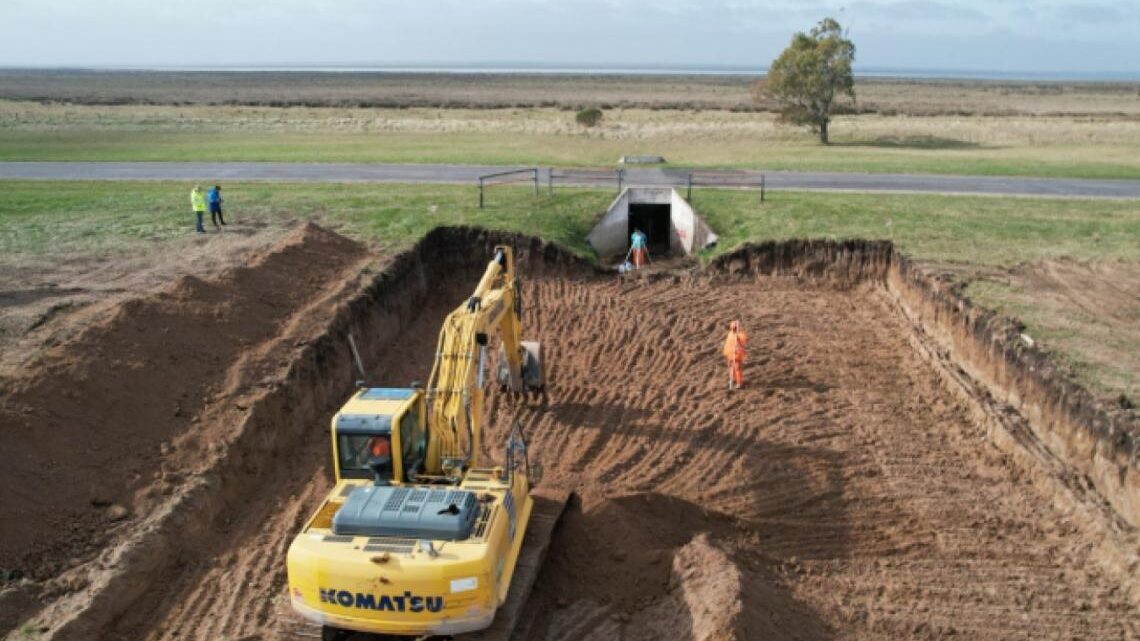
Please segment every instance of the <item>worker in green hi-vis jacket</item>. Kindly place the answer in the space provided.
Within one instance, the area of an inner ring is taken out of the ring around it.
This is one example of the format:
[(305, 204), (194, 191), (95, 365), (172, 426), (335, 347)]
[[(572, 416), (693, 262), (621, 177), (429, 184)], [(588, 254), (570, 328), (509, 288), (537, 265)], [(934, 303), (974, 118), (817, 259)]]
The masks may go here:
[(199, 185), (195, 185), (191, 193), (191, 201), (193, 210), (196, 216), (196, 229), (198, 233), (206, 233), (203, 225), (204, 219), (204, 214), (206, 210), (206, 199)]

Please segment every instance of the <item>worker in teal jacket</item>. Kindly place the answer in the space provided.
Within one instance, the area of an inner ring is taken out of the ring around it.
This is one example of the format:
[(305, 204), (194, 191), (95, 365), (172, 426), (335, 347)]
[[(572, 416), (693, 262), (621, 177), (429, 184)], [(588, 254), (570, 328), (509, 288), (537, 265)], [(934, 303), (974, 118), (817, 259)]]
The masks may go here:
[(639, 229), (635, 229), (631, 235), (630, 246), (630, 252), (633, 265), (638, 268), (645, 264), (648, 256), (647, 243), (647, 236)]
[(191, 193), (191, 202), (193, 210), (196, 216), (196, 229), (198, 233), (206, 233), (203, 225), (204, 221), (204, 216), (206, 209), (206, 199), (201, 189), (200, 185), (195, 185)]

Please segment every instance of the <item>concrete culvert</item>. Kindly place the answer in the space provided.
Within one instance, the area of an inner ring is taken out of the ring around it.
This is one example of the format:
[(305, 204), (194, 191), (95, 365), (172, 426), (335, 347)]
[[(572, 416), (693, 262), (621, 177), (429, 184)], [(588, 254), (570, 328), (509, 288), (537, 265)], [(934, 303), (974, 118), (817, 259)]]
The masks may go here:
[(602, 259), (620, 258), (626, 255), (630, 247), (630, 236), (636, 228), (647, 235), (650, 255), (656, 257), (671, 255), (690, 255), (697, 251), (717, 244), (718, 236), (695, 212), (689, 203), (675, 189), (667, 187), (630, 187), (622, 191), (587, 236), (587, 241)]

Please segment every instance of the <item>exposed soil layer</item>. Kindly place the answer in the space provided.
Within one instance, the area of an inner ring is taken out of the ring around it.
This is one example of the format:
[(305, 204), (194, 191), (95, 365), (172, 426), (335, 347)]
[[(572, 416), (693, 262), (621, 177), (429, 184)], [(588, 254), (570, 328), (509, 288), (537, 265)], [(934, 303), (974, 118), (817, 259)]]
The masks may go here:
[[(284, 553), (292, 536), (329, 487), (327, 419), (348, 394), (354, 377), (344, 335), (355, 333), (374, 384), (401, 386), (427, 375), (441, 318), (470, 292), (497, 241), (514, 243), (524, 277), (524, 335), (544, 342), (549, 383), (546, 396), (518, 401), (496, 391), (489, 397), (486, 455), (495, 459), (507, 428), (517, 416), (547, 471), (545, 483), (575, 488), (578, 495), (561, 524), (518, 636), (541, 641), (687, 639), (1121, 639), (1140, 638), (1135, 531), (1092, 484), (1078, 485), (1064, 452), (1042, 460), (1036, 443), (1000, 436), (1024, 427), (1010, 407), (988, 398), (984, 381), (967, 377), (915, 320), (950, 297), (901, 261), (888, 244), (793, 243), (746, 249), (704, 273), (683, 269), (623, 276), (600, 274), (539, 241), (470, 230), (438, 230), (373, 275), (359, 246), (311, 228), (245, 275), (254, 290), (270, 287), (273, 257), (302, 252), (290, 276), (314, 269), (312, 283), (287, 310), (226, 327), (249, 342), (220, 353), (249, 360), (185, 366), (191, 376), (155, 382), (168, 359), (192, 351), (184, 339), (123, 341), (120, 346), (142, 345), (125, 362), (157, 406), (76, 424), (97, 432), (137, 414), (141, 427), (164, 419), (151, 441), (127, 434), (105, 463), (128, 468), (119, 481), (131, 526), (108, 530), (103, 554), (20, 594), (52, 602), (36, 620), (48, 638), (162, 639), (297, 639), (312, 632), (296, 624), (284, 597)], [(219, 289), (220, 283), (183, 282), (159, 299), (201, 323), (193, 345), (208, 363), (211, 342), (237, 340), (214, 331), (215, 321), (261, 309), (266, 297)], [(730, 392), (719, 348), (728, 319), (741, 318), (750, 336), (745, 389)], [(106, 385), (95, 390), (107, 406), (130, 402), (131, 385)], [(51, 571), (64, 548), (44, 547), (39, 566)], [(169, 427), (178, 401), (192, 420), (179, 429)], [(950, 345), (978, 339), (980, 333), (945, 332)], [(948, 312), (928, 319), (939, 327), (957, 328)], [(970, 352), (970, 367), (986, 377), (985, 360)], [(90, 496), (71, 500), (65, 507), (90, 510)], [(193, 316), (198, 304), (224, 316)]]

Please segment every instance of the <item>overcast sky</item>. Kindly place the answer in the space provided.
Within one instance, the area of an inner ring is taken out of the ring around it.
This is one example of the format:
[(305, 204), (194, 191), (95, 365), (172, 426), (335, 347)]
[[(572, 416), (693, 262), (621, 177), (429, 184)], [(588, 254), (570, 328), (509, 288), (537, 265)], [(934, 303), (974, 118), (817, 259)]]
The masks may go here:
[(851, 2), (763, 0), (253, 0), (0, 0), (0, 66), (367, 64), (421, 62), (454, 63), (495, 62), (766, 66), (784, 47), (793, 31), (808, 29), (823, 16), (835, 16), (847, 27), (857, 47), (858, 67), (1049, 72), (1140, 72), (1140, 0), (961, 0), (856, 0)]

